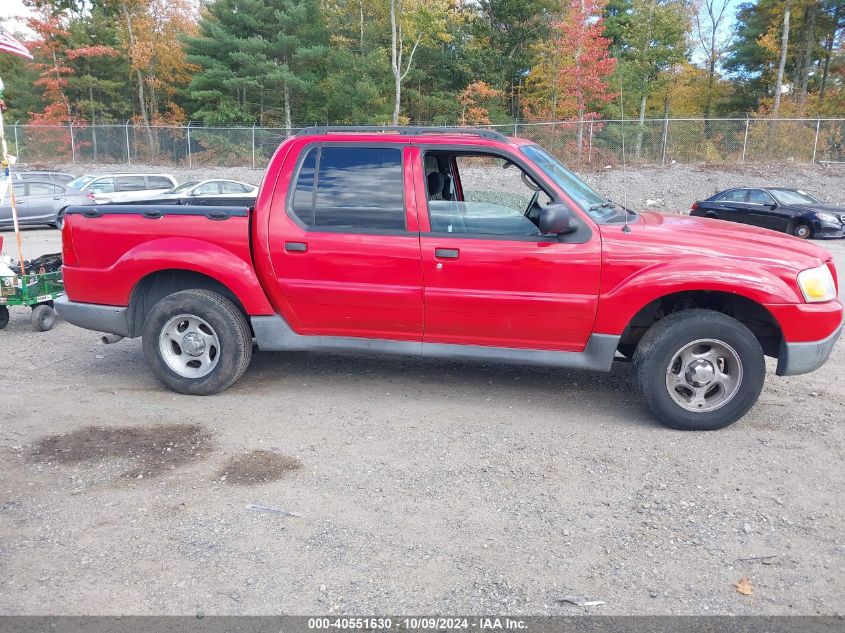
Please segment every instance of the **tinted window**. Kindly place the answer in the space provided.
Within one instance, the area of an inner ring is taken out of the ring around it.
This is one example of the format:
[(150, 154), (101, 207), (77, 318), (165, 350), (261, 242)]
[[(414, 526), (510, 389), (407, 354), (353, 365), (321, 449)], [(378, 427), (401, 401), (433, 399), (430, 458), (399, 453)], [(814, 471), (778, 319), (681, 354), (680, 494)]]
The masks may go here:
[(52, 184), (31, 182), (28, 186), (29, 186), (29, 195), (33, 196), (40, 195), (51, 195), (55, 192), (55, 188)]
[(758, 189), (749, 190), (748, 197), (748, 202), (758, 204), (772, 204), (774, 201), (772, 197), (766, 192)]
[(718, 200), (722, 201), (735, 202), (745, 202), (747, 190), (741, 189), (728, 191), (720, 196), (719, 196)]
[(127, 191), (142, 191), (146, 189), (146, 184), (143, 176), (121, 176), (116, 178), (117, 190), (122, 192)]
[(170, 179), (160, 176), (148, 176), (147, 178), (149, 189), (169, 189), (173, 187), (174, 183)]
[[(13, 186), (14, 196), (20, 197), (25, 195), (25, 185), (22, 183), (14, 183)], [(7, 201), (8, 204), (8, 198)]]
[[(401, 148), (324, 147), (312, 149), (303, 161), (294, 191), (292, 206), (295, 213), (307, 226), (374, 230), (405, 230), (405, 216)], [(316, 177), (314, 171), (318, 163), (319, 167)]]

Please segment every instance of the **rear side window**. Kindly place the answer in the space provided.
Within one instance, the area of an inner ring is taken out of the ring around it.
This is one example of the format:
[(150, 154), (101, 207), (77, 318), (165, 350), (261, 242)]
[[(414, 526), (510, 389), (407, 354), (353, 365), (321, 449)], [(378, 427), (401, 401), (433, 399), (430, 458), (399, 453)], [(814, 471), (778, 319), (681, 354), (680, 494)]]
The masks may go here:
[(167, 178), (160, 176), (148, 176), (147, 178), (149, 189), (169, 189), (175, 186), (175, 183), (172, 182)]
[(116, 178), (116, 182), (117, 190), (122, 192), (131, 191), (142, 191), (146, 189), (146, 184), (143, 176), (121, 176)]
[(205, 183), (195, 188), (192, 195), (197, 196), (210, 195), (214, 195), (219, 193), (219, 184), (216, 182), (212, 182), (208, 183)]
[(718, 200), (722, 201), (733, 202), (744, 202), (746, 199), (747, 190), (741, 189), (737, 190), (732, 190), (725, 193), (720, 196)]
[(308, 227), (359, 230), (405, 230), (404, 192), (402, 173), (402, 150), (398, 148), (350, 147), (328, 147), (313, 147), (302, 161), (294, 187), (291, 203), (292, 212)]

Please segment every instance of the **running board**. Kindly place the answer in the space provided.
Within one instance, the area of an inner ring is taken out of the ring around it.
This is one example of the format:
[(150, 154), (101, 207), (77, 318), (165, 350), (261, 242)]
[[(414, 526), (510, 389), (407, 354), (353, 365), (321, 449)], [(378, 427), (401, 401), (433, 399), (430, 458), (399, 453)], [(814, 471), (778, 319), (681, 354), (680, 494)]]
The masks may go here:
[(280, 315), (250, 317), (259, 351), (304, 351), (334, 353), (372, 353), (480, 362), (492, 362), (580, 369), (609, 372), (611, 368), (619, 341), (621, 336), (604, 334), (592, 334), (582, 352), (557, 351), (404, 341), (316, 335), (302, 335), (295, 333)]

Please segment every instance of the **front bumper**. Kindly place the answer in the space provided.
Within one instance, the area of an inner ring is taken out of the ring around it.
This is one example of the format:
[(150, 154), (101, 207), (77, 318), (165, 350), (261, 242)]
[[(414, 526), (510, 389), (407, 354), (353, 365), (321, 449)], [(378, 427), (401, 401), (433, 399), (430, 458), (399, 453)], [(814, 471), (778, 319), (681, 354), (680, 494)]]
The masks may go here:
[(813, 222), (813, 233), (812, 237), (818, 239), (823, 239), (840, 238), (845, 237), (845, 224), (839, 223), (835, 223), (821, 222), (817, 220)]
[(54, 300), (54, 308), (61, 318), (70, 323), (79, 327), (99, 332), (115, 334), (121, 336), (129, 336), (129, 330), (127, 320), (127, 307), (72, 302), (65, 295)]
[(841, 325), (829, 336), (819, 341), (789, 343), (785, 341), (781, 343), (776, 372), (779, 376), (799, 375), (811, 372), (822, 366), (828, 359), (837, 341), (842, 333), (844, 324)]

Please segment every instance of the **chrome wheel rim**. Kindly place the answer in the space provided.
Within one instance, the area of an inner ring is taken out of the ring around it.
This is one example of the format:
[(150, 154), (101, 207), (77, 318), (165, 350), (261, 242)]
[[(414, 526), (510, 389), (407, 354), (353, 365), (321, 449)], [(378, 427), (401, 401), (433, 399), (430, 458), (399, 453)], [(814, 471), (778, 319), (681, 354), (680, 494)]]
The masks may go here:
[(735, 350), (725, 342), (713, 339), (699, 339), (684, 346), (673, 355), (666, 370), (666, 388), (673, 401), (687, 411), (702, 413), (714, 411), (728, 404), (736, 396), (742, 382), (743, 370), (741, 359)]
[(182, 377), (191, 378), (200, 378), (209, 374), (218, 364), (220, 353), (220, 343), (217, 334), (207, 321), (192, 314), (181, 314), (168, 320), (161, 329), (159, 337), (159, 348), (162, 359), (170, 369)]
[(808, 227), (803, 225), (797, 228), (795, 233), (798, 237), (802, 238), (806, 238), (808, 237), (810, 232)]

